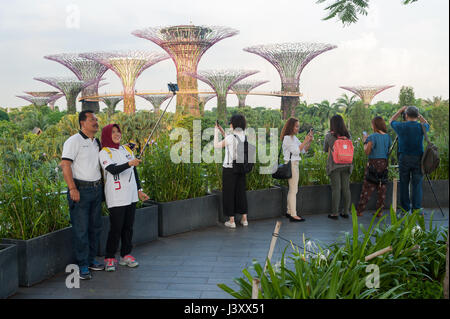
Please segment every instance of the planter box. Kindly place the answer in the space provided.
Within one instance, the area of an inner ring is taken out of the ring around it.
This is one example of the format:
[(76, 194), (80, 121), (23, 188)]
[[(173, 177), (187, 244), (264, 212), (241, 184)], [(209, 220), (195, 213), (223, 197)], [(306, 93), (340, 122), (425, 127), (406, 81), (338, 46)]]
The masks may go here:
[(19, 285), (18, 269), (17, 246), (15, 245), (8, 245), (0, 244), (0, 299), (8, 297), (16, 293)]
[(163, 237), (216, 225), (218, 216), (218, 205), (217, 196), (213, 194), (206, 196), (177, 201), (160, 203), (152, 201), (148, 201), (143, 205), (154, 204), (158, 205), (158, 235)]
[[(297, 212), (299, 215), (318, 214), (327, 214), (331, 213), (331, 185), (325, 185), (303, 186), (299, 188), (297, 195)], [(436, 180), (431, 182), (441, 207), (448, 207), (448, 180)], [(435, 199), (427, 180), (423, 180), (423, 197), (422, 206), (425, 208), (433, 208), (438, 207)], [(351, 203), (357, 206), (360, 196), (363, 183), (350, 183), (351, 195)], [(385, 203), (386, 207), (390, 207), (392, 203), (393, 182), (388, 182)], [(282, 212), (287, 212), (287, 201), (288, 187), (281, 185), (282, 193)], [(375, 190), (366, 206), (366, 210), (376, 210), (376, 205), (377, 195)], [(399, 186), (398, 184), (397, 205), (399, 205)], [(340, 208), (343, 207), (341, 202)]]
[[(142, 208), (136, 210), (135, 214), (135, 218), (133, 230), (133, 237), (132, 241), (133, 245), (137, 245), (151, 242), (158, 238), (158, 205), (149, 205), (149, 206)], [(102, 216), (103, 223), (102, 232), (100, 237), (99, 252), (98, 256), (105, 256), (106, 246), (110, 225), (110, 221), (109, 216)]]
[[(257, 190), (252, 190), (246, 191), (247, 200), (248, 206), (248, 221), (269, 218), (273, 218), (282, 216), (282, 189), (279, 187), (272, 187), (272, 188)], [(219, 221), (223, 223), (228, 220), (228, 217), (223, 214), (222, 197), (222, 192), (214, 189), (213, 193), (217, 195), (219, 212)], [(236, 216), (236, 221), (239, 222), (241, 216)]]
[(65, 271), (66, 265), (74, 263), (74, 258), (72, 248), (72, 231), (70, 226), (66, 228), (28, 240), (2, 239), (2, 244), (15, 244), (17, 247), (18, 259), (19, 285), (28, 287), (40, 282), (51, 277), (60, 272)]

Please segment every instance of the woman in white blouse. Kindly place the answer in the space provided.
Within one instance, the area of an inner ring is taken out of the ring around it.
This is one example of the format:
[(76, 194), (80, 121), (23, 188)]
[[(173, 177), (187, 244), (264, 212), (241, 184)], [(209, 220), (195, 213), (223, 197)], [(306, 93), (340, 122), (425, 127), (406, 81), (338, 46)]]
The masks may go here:
[(301, 222), (306, 220), (297, 214), (296, 207), (296, 195), (298, 191), (299, 171), (299, 161), (301, 160), (300, 153), (306, 153), (308, 150), (313, 139), (313, 132), (311, 129), (302, 144), (296, 136), (300, 129), (299, 120), (292, 117), (288, 119), (283, 128), (281, 134), (282, 147), (285, 163), (291, 160), (292, 177), (288, 179), (289, 189), (287, 200), (287, 211), (286, 216), (293, 222)]
[[(245, 135), (246, 121), (244, 115), (236, 114), (230, 118), (230, 129), (233, 131), (227, 136), (223, 130), (216, 122), (214, 140), (214, 148), (225, 148), (225, 154), (222, 172), (222, 185), (223, 211), (225, 215), (229, 217), (229, 220), (225, 222), (225, 226), (231, 228), (236, 228), (235, 217), (236, 214), (242, 214), (242, 218), (240, 222), (243, 226), (248, 226), (247, 215), (248, 211), (246, 193), (246, 174), (235, 174), (233, 171), (233, 161), (236, 157), (237, 139), (240, 139), (241, 143), (245, 141)], [(219, 130), (225, 138), (219, 142), (218, 136)]]

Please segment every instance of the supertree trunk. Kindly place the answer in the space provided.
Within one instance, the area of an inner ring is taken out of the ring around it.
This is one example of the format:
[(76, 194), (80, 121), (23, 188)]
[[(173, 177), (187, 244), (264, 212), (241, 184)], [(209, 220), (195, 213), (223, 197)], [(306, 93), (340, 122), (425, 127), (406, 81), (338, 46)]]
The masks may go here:
[(77, 112), (76, 107), (76, 96), (70, 95), (66, 95), (67, 107), (67, 113), (70, 114), (75, 114)]
[(196, 116), (200, 116), (200, 111), (198, 105), (198, 94), (193, 93), (191, 94), (184, 94), (183, 91), (189, 91), (198, 92), (198, 83), (197, 79), (190, 76), (183, 72), (186, 71), (195, 73), (197, 70), (197, 64), (193, 65), (186, 65), (183, 67), (179, 66), (177, 70), (177, 82), (180, 88), (180, 90), (177, 95), (176, 106), (177, 113), (179, 112), (183, 114), (190, 114)]
[[(286, 96), (282, 96), (281, 100), (281, 104), (282, 120), (286, 120), (290, 117), (294, 117), (295, 115), (295, 108), (299, 103), (299, 97)], [(296, 88), (294, 84), (294, 86), (290, 85), (282, 85), (281, 91), (286, 92), (298, 92), (298, 88)]]
[(124, 107), (123, 112), (127, 114), (134, 114), (136, 109), (135, 100), (134, 84), (125, 86), (125, 82), (124, 84), (124, 90), (123, 101)]
[(89, 101), (83, 100), (82, 103), (82, 111), (89, 110), (93, 111), (95, 113), (99, 113), (100, 109), (99, 102), (95, 101)]
[(238, 97), (238, 107), (241, 108), (245, 107), (246, 95), (240, 95), (236, 96)]
[(227, 110), (226, 95), (217, 95), (217, 111), (218, 119), (224, 122), (226, 122), (227, 118)]

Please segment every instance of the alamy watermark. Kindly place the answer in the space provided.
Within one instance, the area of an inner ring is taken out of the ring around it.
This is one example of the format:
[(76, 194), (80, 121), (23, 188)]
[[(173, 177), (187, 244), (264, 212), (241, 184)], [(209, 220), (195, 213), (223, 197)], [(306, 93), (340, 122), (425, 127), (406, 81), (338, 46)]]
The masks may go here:
[(79, 266), (75, 264), (69, 264), (68, 266), (67, 264), (65, 271), (66, 273), (70, 273), (66, 278), (65, 283), (67, 288), (69, 289), (76, 288), (80, 288), (80, 275)]
[(66, 22), (66, 27), (69, 29), (80, 29), (80, 10), (78, 5), (73, 3), (66, 6), (66, 12), (67, 14), (65, 22)]
[[(169, 136), (171, 141), (178, 141), (171, 146), (170, 153), (171, 161), (176, 164), (181, 163), (202, 163), (222, 163), (222, 152), (227, 151), (222, 148), (214, 148), (214, 138), (215, 128), (207, 128), (202, 131), (201, 126), (201, 120), (193, 120), (192, 139), (191, 133), (187, 128), (177, 127), (171, 131)], [(256, 130), (253, 128), (247, 128), (245, 132), (249, 143), (256, 146), (257, 152), (256, 157), (248, 162), (257, 162), (261, 164), (259, 170), (259, 174), (273, 174), (277, 164), (277, 156), (279, 148), (278, 128), (269, 128), (269, 141), (267, 141), (267, 128), (259, 128)], [(232, 134), (231, 129), (229, 128), (225, 129), (226, 134)], [(205, 145), (202, 150), (202, 141), (210, 141)], [(219, 133), (219, 141), (223, 140), (223, 136)]]
[(366, 267), (366, 273), (369, 273), (366, 277), (365, 283), (367, 288), (371, 289), (373, 288), (378, 289), (380, 286), (380, 271), (378, 265), (374, 264), (371, 264)]

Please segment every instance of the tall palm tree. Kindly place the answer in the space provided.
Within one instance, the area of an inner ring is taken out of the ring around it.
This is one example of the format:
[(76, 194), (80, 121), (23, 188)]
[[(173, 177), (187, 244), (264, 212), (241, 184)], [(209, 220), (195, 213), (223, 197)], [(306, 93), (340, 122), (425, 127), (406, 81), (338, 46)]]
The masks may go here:
[(338, 105), (339, 109), (343, 109), (345, 115), (349, 114), (350, 111), (352, 107), (354, 107), (358, 101), (356, 94), (350, 97), (345, 93), (344, 93), (337, 99), (335, 104)]
[(433, 98), (431, 99), (425, 99), (423, 102), (425, 106), (428, 106), (437, 107), (443, 104), (447, 104), (448, 106), (449, 101), (447, 100), (443, 100), (441, 96), (433, 96)]

